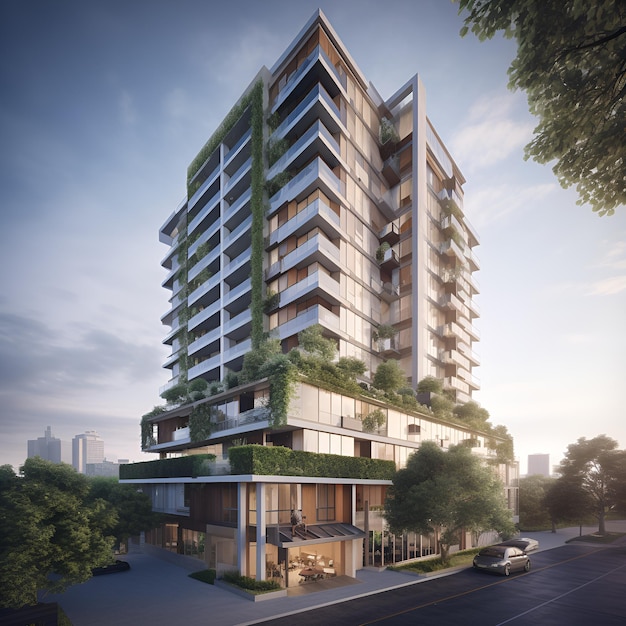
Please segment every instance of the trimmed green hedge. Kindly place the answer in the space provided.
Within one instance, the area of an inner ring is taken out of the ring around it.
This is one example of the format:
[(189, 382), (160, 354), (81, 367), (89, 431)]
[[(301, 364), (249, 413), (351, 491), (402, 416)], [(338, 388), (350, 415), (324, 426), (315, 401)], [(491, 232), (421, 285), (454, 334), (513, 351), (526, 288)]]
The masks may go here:
[(215, 455), (211, 454), (200, 454), (168, 459), (163, 459), (137, 463), (120, 465), (119, 476), (121, 480), (128, 479), (138, 479), (201, 476), (211, 475), (210, 463), (216, 459)]
[(395, 474), (396, 469), (394, 461), (381, 460), (359, 457), (351, 457), (338, 455), (313, 453), (294, 450), (284, 447), (267, 447), (255, 444), (231, 448), (228, 451), (232, 474), (280, 475), (293, 476), (305, 476), (331, 478), (391, 480)]

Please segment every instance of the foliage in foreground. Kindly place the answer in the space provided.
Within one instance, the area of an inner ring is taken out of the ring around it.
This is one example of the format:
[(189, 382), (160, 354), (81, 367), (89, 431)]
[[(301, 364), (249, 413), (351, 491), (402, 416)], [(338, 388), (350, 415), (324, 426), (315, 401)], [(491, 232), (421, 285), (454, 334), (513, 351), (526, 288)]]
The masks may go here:
[(149, 499), (130, 485), (121, 485), (114, 479), (90, 479), (67, 464), (58, 464), (35, 457), (26, 460), (18, 477), (9, 464), (0, 468), (0, 607), (13, 608), (36, 604), (38, 592), (62, 593), (69, 585), (82, 583), (92, 576), (92, 569), (113, 562), (113, 544), (124, 542), (129, 536), (150, 528), (158, 517), (152, 512)]
[(88, 503), (89, 484), (87, 478), (66, 464), (55, 464), (36, 457), (27, 459), (22, 469), (22, 478), (18, 477), (10, 466), (4, 465), (0, 470), (0, 577), (2, 592), (0, 605), (9, 609), (37, 603), (37, 591), (62, 593), (69, 585), (83, 582), (90, 578), (92, 568), (111, 562), (113, 540), (106, 530), (115, 524), (115, 512), (101, 498)]
[(526, 157), (543, 164), (555, 162), (552, 169), (563, 187), (576, 186), (580, 204), (587, 203), (600, 215), (612, 215), (617, 206), (626, 204), (626, 144), (623, 140), (626, 111), (626, 11), (623, 3), (607, 0), (588, 2), (569, 0), (459, 0), (459, 13), (466, 15), (462, 35), (470, 30), (482, 40), (500, 33), (517, 41), (517, 54), (508, 71), (510, 88), (524, 90), (527, 95), (530, 111), (540, 119), (533, 139), (526, 147)]
[(514, 526), (503, 496), (503, 485), (489, 468), (465, 446), (452, 446), (446, 452), (435, 443), (427, 441), (409, 457), (406, 467), (397, 472), (388, 491), (385, 506), (385, 516), (393, 533), (400, 534), (406, 531), (413, 531), (425, 535), (439, 533), (442, 559), (447, 562), (449, 548), (460, 542), (461, 532), (478, 532), (494, 530), (506, 537), (514, 534)]

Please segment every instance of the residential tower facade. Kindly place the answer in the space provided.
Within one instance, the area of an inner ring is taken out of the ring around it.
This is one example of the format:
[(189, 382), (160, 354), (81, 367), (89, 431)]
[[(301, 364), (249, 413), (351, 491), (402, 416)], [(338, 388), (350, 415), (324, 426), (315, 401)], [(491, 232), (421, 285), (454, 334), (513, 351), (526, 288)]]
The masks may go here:
[[(219, 572), (233, 569), (258, 579), (276, 578), (285, 588), (299, 583), (307, 566), (321, 568), (322, 575), (354, 574), (360, 567), (422, 557), (438, 550), (437, 536), (391, 536), (385, 529), (382, 508), (391, 476), (424, 441), (435, 441), (442, 447), (466, 443), (500, 474), (514, 515), (517, 465), (498, 458), (497, 449), (504, 438), (440, 419), (426, 407), (391, 405), (370, 391), (378, 367), (388, 360), (397, 360), (412, 395), (419, 381), (429, 376), (440, 381), (448, 397), (465, 404), (479, 386), (475, 375), (478, 309), (475, 303), (478, 236), (463, 214), (463, 177), (426, 115), (426, 98), (419, 76), (415, 76), (384, 101), (364, 76), (321, 11), (314, 15), (271, 69), (263, 68), (188, 169), (188, 194), (161, 227), (160, 240), (169, 247), (161, 265), (168, 271), (162, 286), (171, 291), (170, 307), (161, 320), (170, 329), (164, 341), (173, 348), (164, 366), (172, 373), (163, 394), (182, 384), (192, 390), (199, 380), (208, 383), (210, 396), (153, 411), (142, 420), (143, 448), (159, 455), (160, 461), (121, 468), (122, 481), (140, 485), (152, 497), (155, 509), (169, 515), (167, 524), (148, 535), (148, 542), (184, 555), (199, 557)], [(317, 325), (343, 356), (365, 363), (354, 392), (299, 377), (279, 419), (275, 410), (276, 372), (256, 381), (238, 381), (245, 355), (273, 337), (285, 353), (299, 345), (299, 332)], [(302, 523), (292, 524), (292, 512), (298, 513)], [(469, 535), (460, 544), (472, 544)]]

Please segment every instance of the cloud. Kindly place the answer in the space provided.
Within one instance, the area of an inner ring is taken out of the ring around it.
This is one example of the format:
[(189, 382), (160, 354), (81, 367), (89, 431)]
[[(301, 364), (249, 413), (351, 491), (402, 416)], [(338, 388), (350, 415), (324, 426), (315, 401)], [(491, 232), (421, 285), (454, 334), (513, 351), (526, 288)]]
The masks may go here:
[(518, 101), (518, 96), (510, 94), (496, 96), (484, 96), (474, 103), (463, 126), (455, 134), (450, 149), (463, 170), (474, 171), (489, 167), (500, 162), (530, 141), (534, 125), (530, 119), (520, 119), (519, 111), (515, 111)]
[(26, 401), (35, 398), (53, 401), (73, 397), (85, 391), (102, 394), (111, 389), (128, 387), (151, 378), (159, 371), (160, 354), (157, 348), (125, 341), (106, 331), (90, 328), (79, 329), (73, 324), (63, 332), (56, 331), (41, 322), (9, 313), (0, 313), (0, 394), (5, 397), (18, 394)]
[(602, 279), (591, 284), (588, 289), (587, 295), (596, 296), (596, 295), (605, 296), (615, 295), (626, 290), (626, 275), (619, 276), (615, 276)]
[(544, 198), (555, 191), (558, 187), (555, 183), (526, 186), (504, 184), (489, 186), (484, 185), (466, 196), (464, 203), (464, 210), (471, 222), (479, 231), (506, 218), (511, 214), (530, 209), (538, 204)]
[(622, 241), (612, 242), (604, 241), (602, 246), (607, 246), (609, 249), (604, 249), (604, 253), (597, 265), (597, 267), (609, 267), (613, 269), (626, 269), (626, 241)]

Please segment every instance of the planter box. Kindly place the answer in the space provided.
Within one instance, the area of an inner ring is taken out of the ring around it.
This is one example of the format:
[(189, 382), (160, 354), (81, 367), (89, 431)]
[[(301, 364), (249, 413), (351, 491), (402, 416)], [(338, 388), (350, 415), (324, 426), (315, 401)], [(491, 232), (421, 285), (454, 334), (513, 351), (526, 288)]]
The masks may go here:
[(256, 593), (256, 594), (226, 582), (216, 579), (214, 583), (215, 586), (229, 591), (241, 597), (254, 602), (257, 602), (285, 597), (287, 597), (287, 590), (283, 589), (261, 593)]

